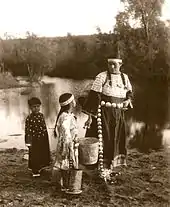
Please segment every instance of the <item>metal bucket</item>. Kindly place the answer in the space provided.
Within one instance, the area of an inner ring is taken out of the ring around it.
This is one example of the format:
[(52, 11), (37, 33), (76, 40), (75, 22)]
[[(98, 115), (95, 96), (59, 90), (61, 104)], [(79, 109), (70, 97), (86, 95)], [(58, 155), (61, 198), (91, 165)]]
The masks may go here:
[(69, 170), (61, 170), (61, 177), (62, 175), (61, 185), (66, 189), (68, 189), (69, 175)]
[(98, 159), (99, 142), (97, 138), (91, 137), (87, 137), (83, 138), (80, 138), (79, 141), (80, 145), (79, 146), (79, 160), (80, 164), (87, 165), (92, 165), (97, 163)]
[(83, 171), (79, 169), (70, 169), (69, 172), (68, 187), (68, 189), (66, 191), (67, 194), (78, 194), (82, 193), (81, 187), (82, 185), (82, 175)]
[(52, 173), (52, 182), (56, 184), (58, 185), (56, 186), (61, 186), (65, 188), (66, 190), (68, 187), (68, 177), (69, 175), (68, 170), (64, 170), (57, 168), (53, 168)]

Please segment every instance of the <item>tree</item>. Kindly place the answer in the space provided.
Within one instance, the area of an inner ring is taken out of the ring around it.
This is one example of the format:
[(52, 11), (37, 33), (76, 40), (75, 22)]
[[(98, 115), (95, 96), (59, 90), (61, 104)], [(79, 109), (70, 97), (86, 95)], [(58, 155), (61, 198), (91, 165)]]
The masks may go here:
[[(165, 48), (167, 44), (168, 39), (165, 25), (160, 19), (161, 11), (161, 7), (164, 1), (162, 0), (120, 0), (125, 6), (125, 11), (118, 14), (116, 18), (117, 23), (115, 28), (115, 32), (117, 36), (117, 41), (123, 55), (122, 55), (128, 71), (137, 81), (132, 82), (139, 88), (135, 94), (135, 106), (134, 110), (135, 118), (138, 120), (145, 122), (146, 126), (142, 136), (142, 141), (144, 144), (147, 139), (153, 144), (156, 136), (156, 131), (157, 125), (160, 131), (166, 121), (167, 103), (167, 72), (168, 67), (166, 63), (166, 55)], [(153, 137), (149, 137), (151, 131), (155, 133)]]
[[(127, 53), (130, 48), (130, 54), (134, 49), (133, 53), (138, 60), (135, 54), (139, 54), (139, 66), (143, 62), (144, 65), (148, 65), (146, 72), (153, 72), (154, 68), (154, 61), (158, 53), (166, 34), (165, 31), (164, 26), (160, 20), (161, 11), (161, 7), (164, 1), (162, 0), (149, 0), (151, 1), (143, 0), (120, 0), (125, 6), (125, 11), (118, 14), (116, 19), (117, 23), (114, 31), (118, 34), (118, 40), (122, 45), (121, 49), (125, 47), (123, 54)], [(132, 28), (132, 23), (136, 26)], [(130, 58), (126, 55), (125, 59)], [(162, 37), (160, 41), (160, 33)]]
[(3, 36), (5, 36), (5, 40), (1, 38), (0, 39), (0, 64), (1, 72), (3, 72), (3, 73), (7, 71), (8, 71), (8, 66), (7, 66), (8, 64), (6, 63), (14, 63), (15, 61), (15, 50), (14, 52), (15, 44), (16, 44), (14, 40), (13, 42), (12, 36), (9, 36), (7, 33)]
[(0, 45), (1, 43), (1, 47), (0, 56), (1, 64), (4, 65), (5, 63), (5, 68), (9, 66), (12, 71), (14, 67), (14, 75), (16, 72), (16, 68), (19, 68), (20, 72), (26, 68), (27, 70), (26, 75), (28, 75), (30, 80), (31, 81), (40, 80), (43, 75), (54, 68), (56, 65), (56, 50), (57, 44), (52, 44), (52, 40), (51, 42), (48, 38), (40, 38), (35, 35), (28, 32), (27, 33), (26, 39), (14, 39), (6, 35), (6, 40), (1, 40)]
[(18, 62), (24, 64), (27, 68), (29, 76), (31, 81), (40, 79), (46, 72), (51, 70), (55, 67), (56, 61), (56, 54), (54, 48), (49, 47), (52, 45), (48, 45), (48, 43), (47, 39), (43, 38), (38, 38), (36, 35), (28, 33), (26, 39), (20, 39), (18, 44), (15, 49), (16, 51), (16, 57)]
[(116, 38), (115, 34), (111, 33), (110, 34), (104, 33), (103, 34), (101, 30), (98, 26), (97, 29), (98, 34), (96, 35), (95, 44), (96, 45), (95, 52), (95, 57), (97, 66), (102, 69), (103, 68), (105, 70), (107, 66), (107, 58), (116, 57), (117, 53), (116, 48)]

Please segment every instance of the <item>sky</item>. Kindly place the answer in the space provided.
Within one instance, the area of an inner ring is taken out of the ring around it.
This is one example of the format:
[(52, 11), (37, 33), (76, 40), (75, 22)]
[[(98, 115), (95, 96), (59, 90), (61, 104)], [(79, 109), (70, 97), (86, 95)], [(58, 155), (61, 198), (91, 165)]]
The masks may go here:
[[(118, 12), (122, 10), (122, 7), (119, 0), (0, 0), (0, 37), (6, 32), (10, 35), (17, 36), (21, 36), (25, 35), (26, 31), (32, 32), (40, 36), (65, 36), (69, 31), (72, 35), (76, 35), (91, 34), (96, 33), (96, 27), (99, 26), (103, 32), (107, 32), (112, 31), (115, 23), (115, 17)], [(170, 0), (167, 0), (167, 4), (163, 7), (164, 19), (169, 18), (170, 20)]]

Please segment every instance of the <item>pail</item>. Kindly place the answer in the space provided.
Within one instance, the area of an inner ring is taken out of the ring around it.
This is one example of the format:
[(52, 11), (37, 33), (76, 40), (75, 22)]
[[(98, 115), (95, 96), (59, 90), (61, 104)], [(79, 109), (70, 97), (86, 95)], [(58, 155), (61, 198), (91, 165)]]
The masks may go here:
[(79, 160), (80, 164), (87, 165), (89, 165), (96, 164), (98, 160), (98, 155), (99, 145), (98, 141), (99, 142), (97, 138), (90, 137), (86, 137), (84, 138), (80, 138), (79, 141), (80, 145), (79, 143)]
[(70, 169), (69, 172), (68, 186), (68, 190), (65, 192), (68, 194), (79, 194), (83, 191), (81, 189), (82, 183), (82, 173), (83, 171), (79, 169)]
[(68, 170), (62, 170), (58, 168), (53, 168), (52, 173), (52, 182), (58, 185), (63, 186), (66, 190), (68, 187), (68, 179), (69, 175)]
[(62, 185), (66, 190), (68, 188), (69, 176), (69, 170), (61, 170), (62, 180)]

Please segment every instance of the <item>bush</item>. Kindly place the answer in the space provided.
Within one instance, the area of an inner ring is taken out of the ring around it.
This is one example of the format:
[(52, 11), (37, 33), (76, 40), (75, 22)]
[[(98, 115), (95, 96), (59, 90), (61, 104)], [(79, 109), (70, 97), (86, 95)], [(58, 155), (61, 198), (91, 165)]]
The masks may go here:
[(0, 89), (5, 89), (15, 87), (19, 87), (19, 83), (18, 82), (11, 74), (12, 73), (7, 72), (9, 73), (0, 73)]

